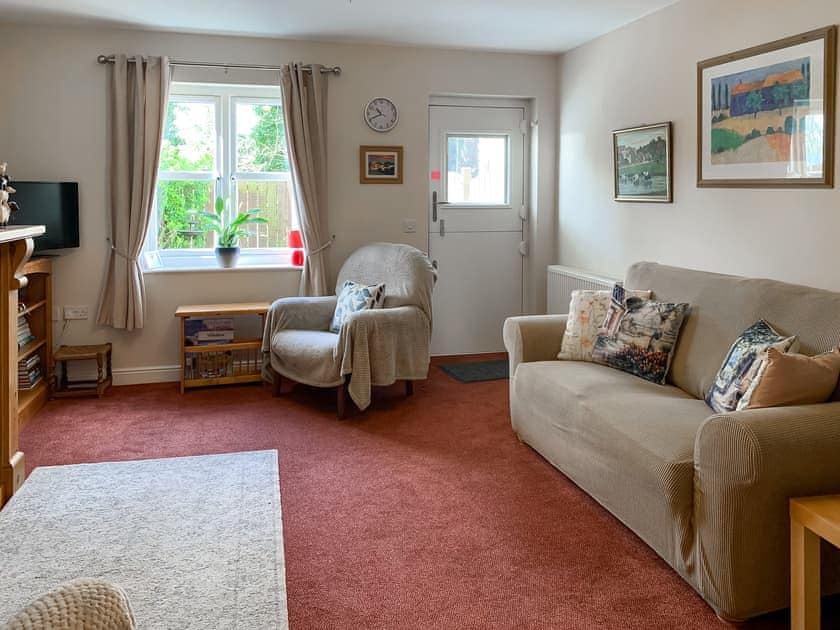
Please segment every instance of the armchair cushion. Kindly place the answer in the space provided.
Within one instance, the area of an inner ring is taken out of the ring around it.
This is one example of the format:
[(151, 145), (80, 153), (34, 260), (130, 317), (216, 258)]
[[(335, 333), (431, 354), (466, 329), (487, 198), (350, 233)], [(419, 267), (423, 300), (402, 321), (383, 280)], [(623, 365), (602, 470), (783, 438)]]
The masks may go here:
[(385, 284), (364, 285), (350, 280), (345, 281), (338, 294), (335, 312), (330, 327), (331, 332), (338, 333), (342, 325), (353, 313), (363, 310), (381, 308), (384, 302)]

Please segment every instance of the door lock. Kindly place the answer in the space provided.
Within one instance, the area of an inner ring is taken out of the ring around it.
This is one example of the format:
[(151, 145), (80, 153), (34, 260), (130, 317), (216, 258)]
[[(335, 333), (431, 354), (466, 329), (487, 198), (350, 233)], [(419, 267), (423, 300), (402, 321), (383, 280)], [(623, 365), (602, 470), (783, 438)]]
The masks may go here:
[(441, 237), (445, 237), (445, 220), (441, 218), (440, 222), (439, 233)]
[(432, 191), (432, 221), (437, 223), (438, 219), (438, 208), (441, 206), (451, 205), (446, 201), (438, 201), (438, 195), (437, 191)]

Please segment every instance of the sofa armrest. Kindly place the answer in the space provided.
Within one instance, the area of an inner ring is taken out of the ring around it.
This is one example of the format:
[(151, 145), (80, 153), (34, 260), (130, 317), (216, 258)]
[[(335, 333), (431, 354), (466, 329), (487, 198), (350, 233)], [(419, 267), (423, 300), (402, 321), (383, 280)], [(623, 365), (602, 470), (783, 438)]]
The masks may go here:
[(710, 416), (701, 426), (696, 437), (694, 454), (695, 466), (694, 509), (701, 593), (730, 619), (743, 619), (787, 605), (789, 595), (789, 499), (793, 497), (840, 493), (840, 403), (747, 410)]
[(505, 320), (503, 331), (504, 344), (509, 356), (511, 380), (519, 363), (551, 360), (556, 359), (560, 350), (568, 315), (562, 315), (544, 315), (511, 317)]
[(324, 331), (329, 329), (335, 311), (337, 300), (336, 296), (326, 296), (322, 297), (293, 297), (281, 298), (273, 302), (269, 311), (267, 321), (271, 323), (271, 329), (319, 330)]

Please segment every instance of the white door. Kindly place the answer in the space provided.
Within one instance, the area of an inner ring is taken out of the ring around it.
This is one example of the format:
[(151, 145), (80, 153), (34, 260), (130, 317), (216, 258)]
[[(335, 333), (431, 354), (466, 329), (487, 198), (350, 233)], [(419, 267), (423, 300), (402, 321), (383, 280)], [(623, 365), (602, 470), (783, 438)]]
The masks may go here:
[(438, 280), (434, 292), (432, 354), (447, 355), (503, 351), (502, 328), (505, 318), (522, 313), (523, 287), (523, 221), (527, 215), (525, 205), (525, 107), (430, 105), (430, 162), (431, 180), (429, 226), (429, 252), (438, 269)]

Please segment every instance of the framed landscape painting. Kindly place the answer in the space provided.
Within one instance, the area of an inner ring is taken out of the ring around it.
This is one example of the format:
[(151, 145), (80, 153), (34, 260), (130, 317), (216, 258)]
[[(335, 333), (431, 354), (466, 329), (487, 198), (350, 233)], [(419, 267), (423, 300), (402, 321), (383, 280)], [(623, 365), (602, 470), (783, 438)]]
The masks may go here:
[(836, 27), (832, 26), (701, 62), (697, 69), (698, 93), (698, 166), (697, 183), (699, 187), (833, 187), (834, 157), (836, 43)]
[(403, 146), (360, 146), (360, 183), (366, 184), (377, 183), (388, 183), (401, 184), (403, 180)]
[(614, 200), (619, 201), (652, 202), (670, 203), (672, 198), (671, 122), (655, 124), (613, 131), (614, 181)]

